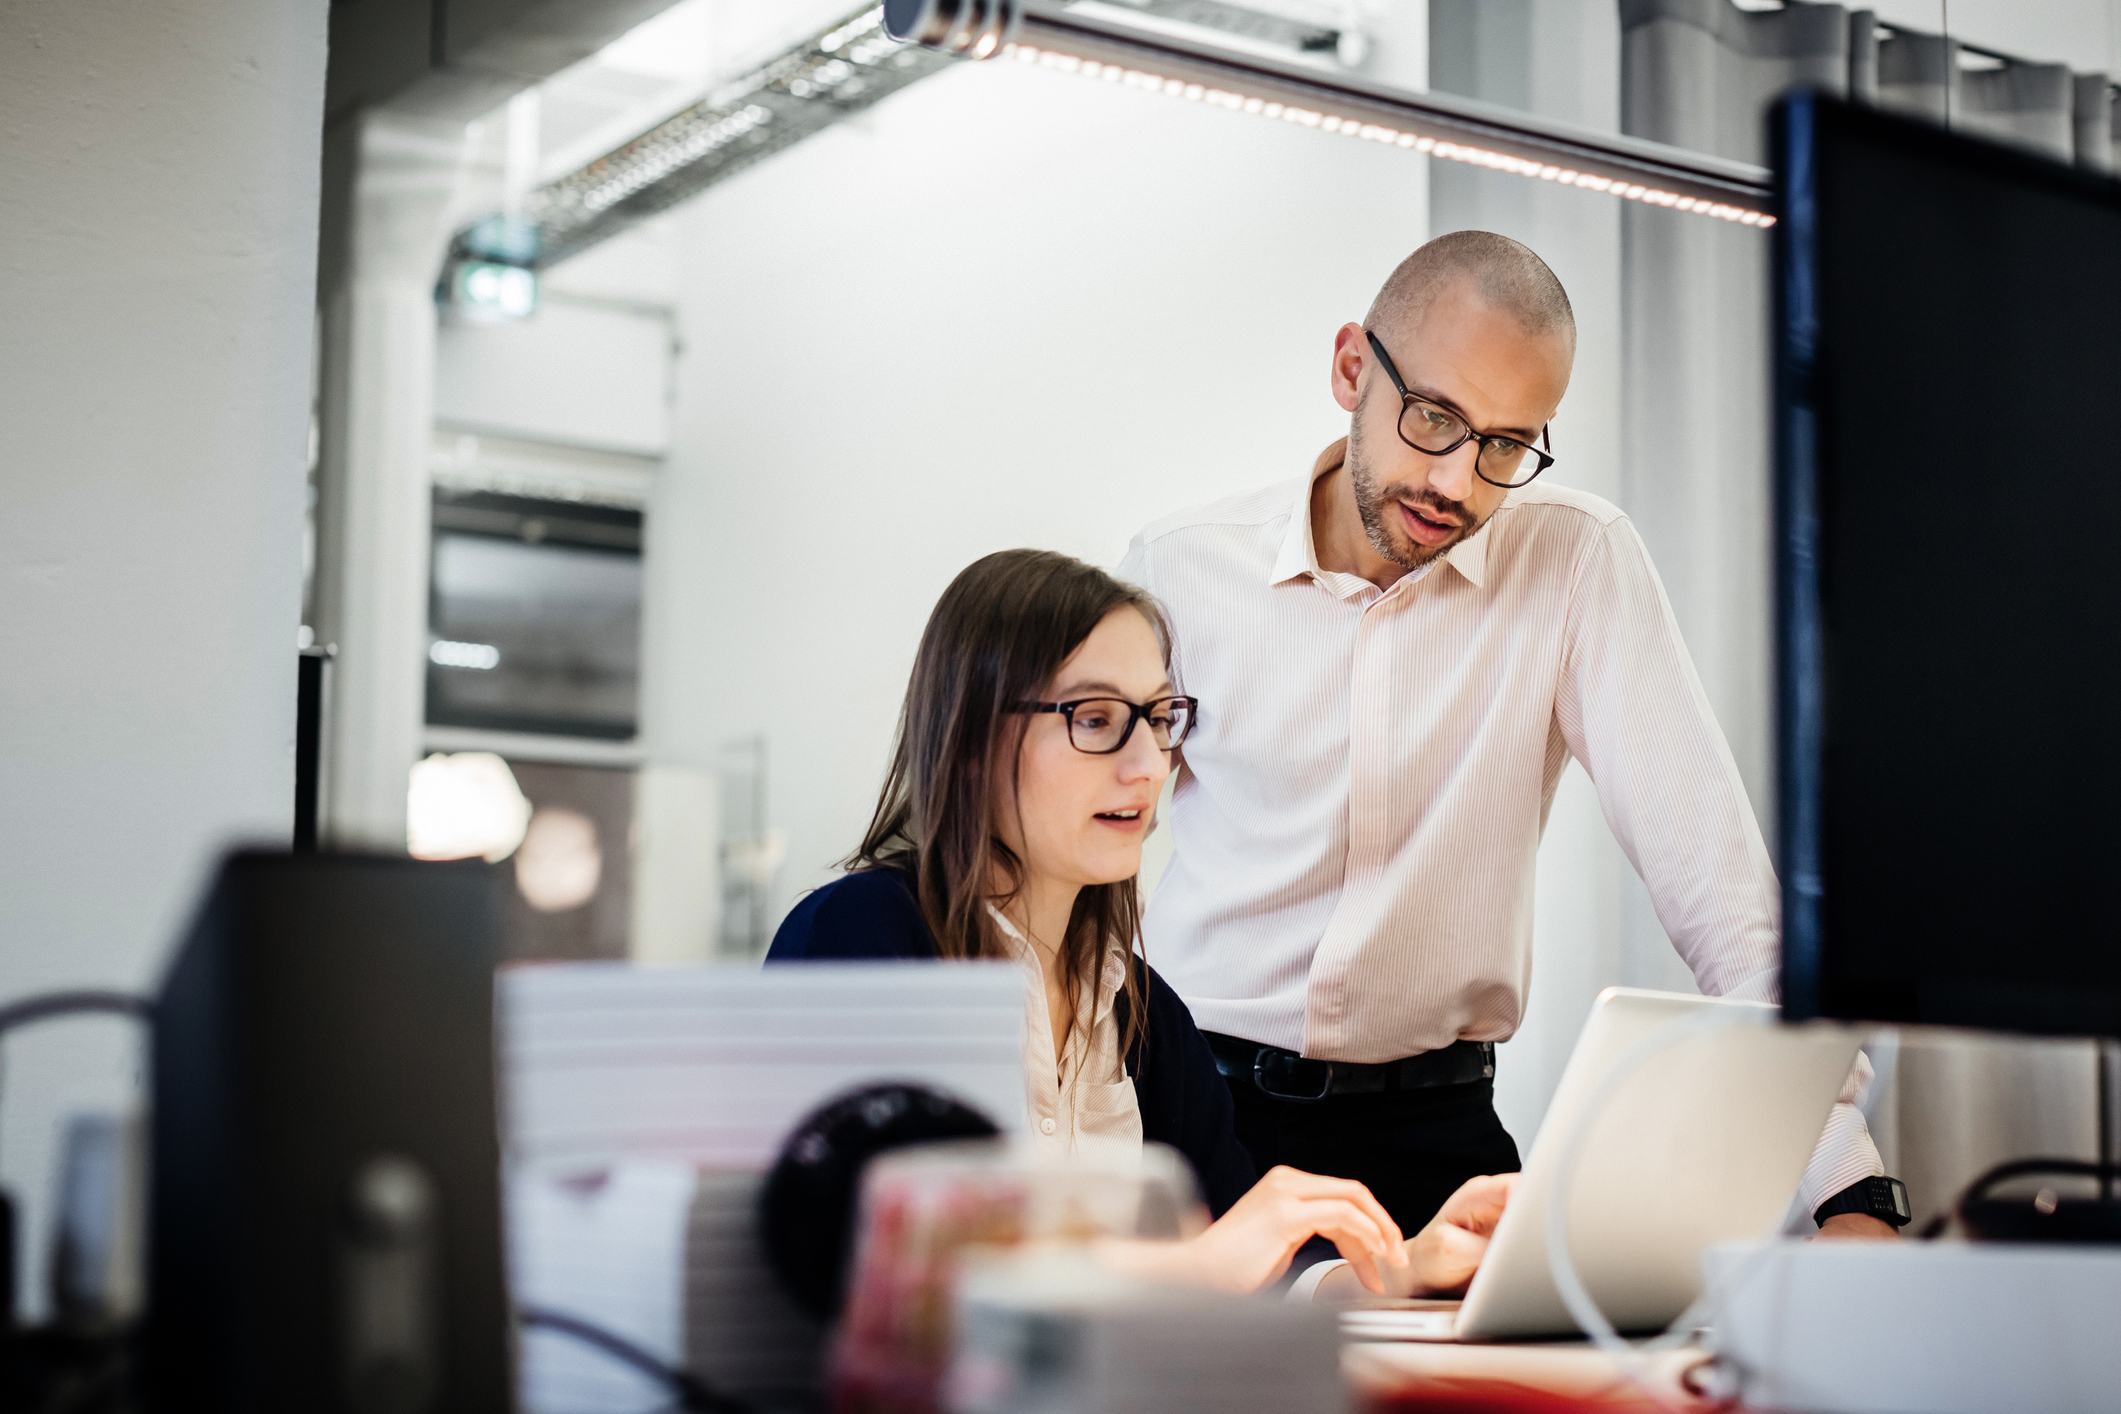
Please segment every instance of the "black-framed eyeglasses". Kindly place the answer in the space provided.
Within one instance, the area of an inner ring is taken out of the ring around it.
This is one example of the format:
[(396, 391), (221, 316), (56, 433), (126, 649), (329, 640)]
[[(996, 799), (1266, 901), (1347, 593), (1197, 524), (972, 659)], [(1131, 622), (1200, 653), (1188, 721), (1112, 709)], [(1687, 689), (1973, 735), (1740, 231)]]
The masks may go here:
[[(1509, 437), (1475, 432), (1458, 412), (1409, 391), (1392, 360), (1374, 333), (1364, 330), (1368, 342), (1403, 402), (1397, 431), (1404, 442), (1417, 451), (1436, 456), (1448, 454), (1472, 439), (1480, 443), (1474, 467), (1481, 479), (1497, 487), (1512, 488), (1527, 484), (1553, 465), (1548, 428), (1540, 429), (1541, 449)], [(1525, 470), (1528, 457), (1533, 459), (1529, 472)]]
[(1071, 745), (1087, 754), (1115, 754), (1125, 747), (1138, 723), (1147, 721), (1157, 748), (1169, 751), (1182, 744), (1197, 716), (1198, 700), (1188, 696), (1169, 696), (1142, 705), (1109, 696), (1062, 702), (1022, 702), (1010, 710), (1023, 713), (1060, 713), (1067, 721)]

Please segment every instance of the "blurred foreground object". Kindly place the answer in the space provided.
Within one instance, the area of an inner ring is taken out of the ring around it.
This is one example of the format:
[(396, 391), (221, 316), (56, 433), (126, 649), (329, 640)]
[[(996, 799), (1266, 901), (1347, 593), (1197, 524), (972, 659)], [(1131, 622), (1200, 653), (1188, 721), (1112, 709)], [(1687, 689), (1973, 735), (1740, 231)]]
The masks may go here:
[[(698, 1178), (688, 1164), (643, 1159), (570, 1175), (511, 1174), (506, 1187), (510, 1294), (519, 1308), (553, 1311), (589, 1321), (670, 1366), (684, 1365), (683, 1260), (688, 1213)], [(647, 1374), (563, 1333), (533, 1326), (521, 1332), (519, 1398), (525, 1414), (642, 1414), (668, 1405), (667, 1392)]]
[(2111, 1336), (2114, 1311), (2121, 1308), (2121, 1256), (2111, 1247), (1966, 1243), (1782, 1243), (1765, 1248), (1718, 1248), (1704, 1261), (1711, 1282), (1727, 1291), (1711, 1334), (1712, 1349), (1735, 1371), (1746, 1408), (1841, 1414), (1983, 1414), (1997, 1410), (2039, 1410), (2046, 1414), (2090, 1414), (2113, 1409), (2121, 1382), (2121, 1349)]
[[(836, 1095), (889, 1079), (959, 1096), (1009, 1133), (1026, 1133), (1022, 1032), (1026, 1012), (1021, 974), (1012, 963), (642, 967), (619, 963), (555, 963), (508, 967), (498, 977), (509, 1188), (510, 1277), (517, 1301), (594, 1322), (767, 1414), (819, 1408), (823, 1327), (790, 1299), (768, 1265), (758, 1220), (765, 1177), (793, 1131)], [(660, 1390), (608, 1359), (550, 1330), (524, 1331), (523, 1404), (533, 1414), (636, 1414), (668, 1403)]]
[(995, 1138), (999, 1131), (992, 1120), (973, 1108), (926, 1087), (888, 1084), (867, 1087), (836, 1099), (807, 1117), (790, 1135), (762, 1193), (758, 1213), (761, 1240), (778, 1281), (810, 1315), (822, 1321), (836, 1318), (842, 1306), (861, 1181), (871, 1162), (889, 1151), (942, 1141)]
[(166, 979), (156, 1009), (147, 1382), (155, 1408), (227, 1414), (297, 1408), (363, 1414), (503, 1414), (511, 1408), (507, 1309), (502, 1281), (492, 1025), (497, 906), (491, 871), (474, 863), (439, 865), (383, 856), (235, 854), (223, 866)]
[[(67, 1122), (55, 1188), (57, 1204), (48, 1272), (54, 1320), (41, 1327), (18, 1327), (14, 1305), (20, 1243), (13, 1198), (0, 1190), (0, 1402), (3, 1410), (66, 1410), (73, 1414), (127, 1414), (138, 1407), (134, 1353), (142, 1301), (140, 1175), (143, 1145), (139, 1118), (77, 1113)], [(88, 1014), (151, 1018), (147, 1002), (127, 993), (86, 989), (41, 994), (0, 1005), (0, 1035), (27, 1024)]]
[(532, 964), (505, 970), (497, 983), (511, 1167), (565, 1176), (640, 1158), (663, 1157), (714, 1169), (761, 1174), (773, 1165), (788, 1134), (821, 1104), (851, 1088), (888, 1078), (927, 1085), (964, 1099), (1011, 1133), (1027, 1133), (1022, 1055), (1023, 982), (1014, 964), (823, 963), (761, 969), (744, 965), (642, 968), (620, 962)]
[(59, 1325), (77, 1333), (92, 1334), (121, 1330), (139, 1316), (142, 1307), (141, 1196), (144, 1138), (141, 1119), (102, 1114), (76, 1114), (68, 1120), (63, 1143), (58, 1188), (59, 1207), (50, 1270), (52, 1306)]
[(945, 1387), (944, 1407), (956, 1414), (1020, 1414), (1064, 1410), (1088, 1414), (1326, 1414), (1347, 1408), (1334, 1314), (1323, 1308), (1267, 1296), (1234, 1296), (1144, 1283), (1107, 1272), (1079, 1248), (968, 1256), (954, 1302), (959, 1338)]
[[(953, 1289), (968, 1249), (1044, 1244), (1083, 1246), (1106, 1237), (1174, 1240), (1193, 1235), (1207, 1224), (1189, 1168), (1176, 1150), (1147, 1144), (1138, 1164), (1052, 1163), (997, 1141), (969, 1141), (916, 1148), (878, 1159), (868, 1167), (861, 1189), (859, 1225), (842, 1322), (831, 1360), (832, 1407), (843, 1414), (920, 1414), (940, 1408), (942, 1382), (956, 1347)], [(1174, 1308), (1192, 1301), (1192, 1293), (1169, 1291), (1160, 1297)], [(1323, 1326), (1331, 1348), (1331, 1319)]]
[(1731, 1408), (1728, 1401), (1710, 1397), (1699, 1388), (1711, 1374), (1706, 1354), (1697, 1348), (1661, 1352), (1645, 1360), (1645, 1377), (1657, 1396), (1620, 1374), (1609, 1354), (1584, 1343), (1510, 1342), (1475, 1344), (1398, 1340), (1351, 1344), (1344, 1350), (1342, 1369), (1365, 1414), (1644, 1414), (1718, 1414)]

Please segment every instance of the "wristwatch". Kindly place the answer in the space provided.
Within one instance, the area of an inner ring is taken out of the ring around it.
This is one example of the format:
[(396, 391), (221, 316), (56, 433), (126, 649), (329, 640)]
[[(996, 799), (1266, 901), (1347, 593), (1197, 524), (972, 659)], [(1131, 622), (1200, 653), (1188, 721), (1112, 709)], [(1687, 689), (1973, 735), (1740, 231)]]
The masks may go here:
[(1898, 1179), (1885, 1176), (1875, 1176), (1862, 1179), (1823, 1202), (1814, 1211), (1815, 1224), (1823, 1225), (1828, 1218), (1846, 1213), (1862, 1214), (1876, 1218), (1896, 1228), (1903, 1227), (1911, 1221), (1912, 1214), (1905, 1185)]

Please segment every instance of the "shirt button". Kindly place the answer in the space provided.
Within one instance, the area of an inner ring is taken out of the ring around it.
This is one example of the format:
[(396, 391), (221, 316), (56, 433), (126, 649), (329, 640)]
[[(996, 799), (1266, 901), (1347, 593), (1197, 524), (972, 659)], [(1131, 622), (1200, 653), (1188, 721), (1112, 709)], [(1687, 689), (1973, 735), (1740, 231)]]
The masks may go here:
[(1057, 1127), (1056, 1120), (1050, 1116), (1040, 1120), (1040, 1130), (1045, 1135), (1050, 1136), (1056, 1133)]

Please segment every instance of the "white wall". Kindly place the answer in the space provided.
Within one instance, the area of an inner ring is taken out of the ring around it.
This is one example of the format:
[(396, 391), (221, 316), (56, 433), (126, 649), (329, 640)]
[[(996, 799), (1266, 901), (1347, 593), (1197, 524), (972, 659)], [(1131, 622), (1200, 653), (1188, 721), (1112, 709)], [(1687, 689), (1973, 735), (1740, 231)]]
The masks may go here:
[[(6, 505), (0, 535), (0, 999), (81, 984), (149, 988), (218, 851), (232, 839), (285, 840), (291, 825), (294, 682), (327, 4), (322, 0), (171, 0), (150, 6), (63, 0), (10, 0), (0, 21), (0, 428)], [(115, 1022), (79, 1022), (10, 1039), (0, 1117), (0, 1182), (31, 1200), (22, 1290), (41, 1286), (45, 1257), (38, 1223), (56, 1116), (72, 1107), (130, 1102), (134, 1049)]]
[(549, 285), (533, 318), (515, 323), (445, 323), (437, 336), (434, 417), (439, 427), (646, 456), (659, 456), (667, 446), (670, 396), (669, 373), (674, 333), (667, 309), (630, 301), (574, 295)]
[(676, 213), (684, 338), (674, 445), (649, 516), (644, 725), (652, 761), (712, 766), (719, 741), (758, 730), (770, 738), (771, 821), (789, 836), (776, 905), (817, 884), (858, 840), (880, 780), (915, 641), (937, 594), (962, 566), (993, 549), (1035, 544), (1115, 565), (1135, 529), (1166, 510), (1301, 473), (1347, 422), (1328, 394), (1327, 366), (1334, 330), (1361, 314), (1384, 273), (1427, 235), (1424, 158), (999, 60), (944, 73), (716, 188)]

